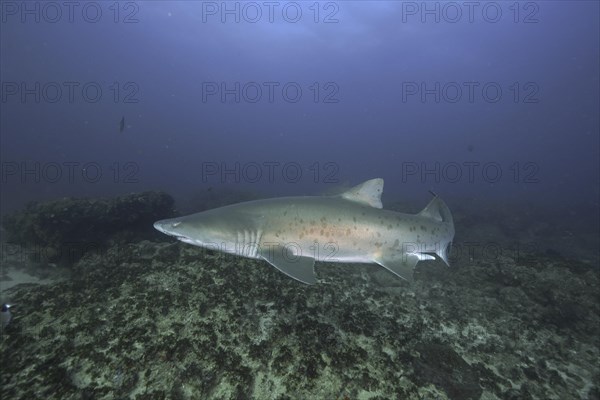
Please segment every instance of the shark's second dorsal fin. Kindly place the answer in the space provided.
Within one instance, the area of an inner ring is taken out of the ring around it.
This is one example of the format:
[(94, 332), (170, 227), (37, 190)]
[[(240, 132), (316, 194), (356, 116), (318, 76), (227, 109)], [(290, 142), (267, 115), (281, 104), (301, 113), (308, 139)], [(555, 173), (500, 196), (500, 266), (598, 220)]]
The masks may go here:
[(449, 209), (445, 203), (436, 195), (434, 197), (426, 207), (417, 214), (418, 215), (424, 217), (430, 218), (440, 222), (448, 223), (453, 225), (453, 219)]
[(440, 207), (439, 200), (438, 196), (434, 194), (433, 198), (425, 208), (418, 213), (419, 216), (430, 218), (438, 221), (442, 222), (442, 216), (440, 212)]
[(383, 190), (384, 181), (380, 178), (376, 178), (364, 182), (341, 194), (342, 197), (348, 200), (371, 206), (372, 207), (381, 209), (382, 207), (381, 197)]

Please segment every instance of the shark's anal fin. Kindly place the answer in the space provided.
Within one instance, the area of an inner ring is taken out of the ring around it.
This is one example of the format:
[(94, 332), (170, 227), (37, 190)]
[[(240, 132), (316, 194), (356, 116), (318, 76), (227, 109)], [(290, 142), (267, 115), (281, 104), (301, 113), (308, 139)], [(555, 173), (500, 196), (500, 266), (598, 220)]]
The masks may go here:
[(259, 255), (277, 269), (289, 276), (301, 282), (308, 284), (312, 284), (316, 283), (316, 279), (314, 271), (315, 258), (293, 255), (289, 250), (281, 246), (268, 246), (259, 250)]
[(419, 260), (419, 256), (412, 254), (407, 254), (398, 259), (378, 259), (374, 260), (374, 262), (385, 268), (394, 274), (410, 282), (413, 282), (414, 269)]

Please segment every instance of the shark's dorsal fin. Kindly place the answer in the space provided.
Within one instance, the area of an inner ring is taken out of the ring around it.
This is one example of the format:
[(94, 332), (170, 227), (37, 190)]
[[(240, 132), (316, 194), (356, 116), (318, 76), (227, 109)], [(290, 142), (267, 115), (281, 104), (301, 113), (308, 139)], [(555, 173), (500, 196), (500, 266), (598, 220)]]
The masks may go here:
[(424, 217), (431, 218), (437, 221), (442, 221), (442, 216), (440, 212), (440, 208), (438, 198), (436, 194), (435, 197), (431, 200), (427, 206), (418, 213), (418, 215)]
[(380, 178), (376, 178), (364, 182), (341, 194), (342, 197), (348, 200), (367, 205), (372, 207), (381, 209), (382, 207), (381, 197), (383, 190), (384, 181)]
[(417, 214), (418, 215), (424, 217), (431, 218), (435, 220), (440, 222), (444, 222), (453, 223), (452, 217), (448, 208), (442, 200), (441, 200), (436, 194), (426, 207)]

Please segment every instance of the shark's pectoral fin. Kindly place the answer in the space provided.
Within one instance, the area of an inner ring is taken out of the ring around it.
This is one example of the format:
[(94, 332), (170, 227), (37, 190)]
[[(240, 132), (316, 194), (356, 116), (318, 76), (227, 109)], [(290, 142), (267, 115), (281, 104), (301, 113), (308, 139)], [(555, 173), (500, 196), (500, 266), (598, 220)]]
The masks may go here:
[(407, 254), (398, 259), (377, 259), (373, 261), (396, 275), (410, 282), (413, 282), (413, 277), (414, 269), (419, 260), (419, 256), (412, 254)]
[(312, 284), (316, 283), (316, 279), (314, 271), (314, 267), (315, 259), (310, 257), (292, 255), (289, 250), (284, 247), (276, 246), (274, 247), (268, 247), (260, 250), (259, 255), (277, 269), (289, 276), (301, 282), (308, 284)]

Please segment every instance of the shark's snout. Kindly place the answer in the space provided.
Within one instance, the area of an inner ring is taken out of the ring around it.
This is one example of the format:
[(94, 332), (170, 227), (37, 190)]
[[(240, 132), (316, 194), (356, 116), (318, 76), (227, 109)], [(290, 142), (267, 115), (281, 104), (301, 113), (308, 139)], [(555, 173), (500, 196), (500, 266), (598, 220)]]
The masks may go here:
[(163, 233), (168, 233), (166, 232), (165, 231), (163, 225), (163, 221), (158, 221), (153, 224), (153, 225), (155, 229)]
[(182, 229), (182, 221), (179, 219), (168, 219), (158, 221), (153, 224), (154, 228), (161, 232), (178, 240), (187, 243), (195, 245), (200, 245), (201, 242), (199, 240), (191, 238), (188, 232), (185, 232), (185, 229)]
[(174, 236), (178, 236), (175, 230), (181, 223), (181, 221), (169, 219), (170, 220), (162, 220), (158, 221), (153, 224), (154, 228), (159, 231), (168, 235)]

